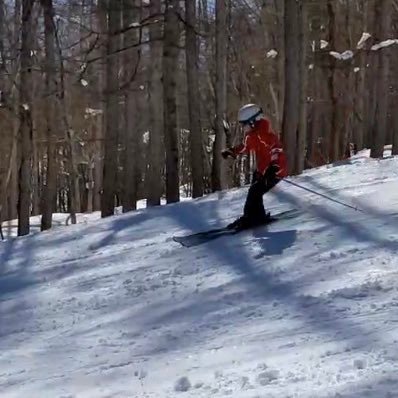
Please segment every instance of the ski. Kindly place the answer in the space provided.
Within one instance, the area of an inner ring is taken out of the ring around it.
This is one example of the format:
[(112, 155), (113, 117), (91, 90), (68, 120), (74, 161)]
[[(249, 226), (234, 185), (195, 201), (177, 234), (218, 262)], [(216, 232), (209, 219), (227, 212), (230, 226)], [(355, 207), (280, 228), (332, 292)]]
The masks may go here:
[(245, 231), (251, 230), (269, 225), (277, 221), (294, 217), (298, 215), (299, 211), (295, 209), (291, 209), (271, 216), (267, 222), (263, 224), (259, 225), (253, 227), (240, 230), (234, 229), (230, 229), (226, 227), (217, 228), (192, 234), (183, 236), (175, 236), (171, 239), (176, 242), (180, 244), (185, 247), (191, 247), (200, 245), (211, 241), (221, 237), (226, 236), (235, 235)]

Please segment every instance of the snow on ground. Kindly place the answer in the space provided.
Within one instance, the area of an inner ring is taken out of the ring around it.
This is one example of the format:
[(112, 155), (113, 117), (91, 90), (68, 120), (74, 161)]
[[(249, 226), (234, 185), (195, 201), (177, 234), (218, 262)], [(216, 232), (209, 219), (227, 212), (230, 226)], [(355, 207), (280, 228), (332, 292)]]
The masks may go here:
[[(53, 223), (52, 230), (71, 225), (71, 218), (69, 213), (53, 213)], [(18, 220), (10, 220), (2, 222), (3, 234), (5, 239), (12, 237), (16, 237), (18, 233), (17, 229), (18, 225)], [(101, 219), (101, 211), (95, 211), (91, 213), (76, 213), (76, 220), (77, 224), (88, 224), (86, 223), (97, 221)], [(41, 220), (41, 215), (30, 217), (30, 233), (35, 234), (40, 232)], [(180, 202), (192, 200), (192, 198), (186, 196), (186, 189), (181, 189), (180, 196)], [(141, 200), (137, 201), (137, 209), (146, 209), (146, 198)], [(118, 215), (122, 214), (122, 207), (117, 207), (114, 214)], [(166, 200), (162, 197), (161, 202), (162, 206), (166, 204)]]
[(398, 397), (398, 193), (398, 159), (370, 160), (365, 152), (349, 162), (308, 171), (294, 181), (361, 208), (363, 212), (348, 209), (283, 182), (263, 200), (272, 213), (295, 207), (301, 210), (297, 217), (189, 249), (172, 241), (170, 237), (225, 224), (240, 213), (247, 188), (214, 194), (202, 199), (146, 210), (37, 234), (0, 243), (0, 397), (60, 398), (151, 397), (235, 397), (240, 398), (323, 397)]
[[(17, 232), (18, 220), (11, 220), (2, 222), (3, 233), (5, 238), (6, 239), (17, 236)], [(53, 230), (57, 229), (61, 227), (69, 226), (71, 223), (70, 215), (65, 213), (53, 213)], [(86, 224), (90, 221), (95, 221), (100, 220), (101, 216), (100, 212), (94, 212), (90, 214), (80, 213), (76, 214), (78, 224)], [(30, 224), (31, 234), (34, 234), (40, 232), (41, 215), (30, 217)]]
[[(101, 219), (101, 211), (95, 211), (91, 213), (76, 213), (76, 220), (77, 224), (88, 224), (86, 223), (97, 221)], [(70, 214), (66, 213), (53, 213), (53, 230), (58, 228), (67, 226), (71, 225), (71, 221)], [(18, 220), (12, 220), (8, 221), (4, 221), (2, 224), (3, 232), (5, 239), (17, 236), (17, 232)], [(30, 224), (31, 234), (34, 234), (40, 232), (41, 215), (36, 216), (32, 216), (30, 219)], [(137, 209), (142, 209), (146, 208), (146, 200), (141, 200), (137, 202)], [(122, 207), (115, 208), (115, 214), (119, 215), (122, 214)], [(162, 200), (162, 204), (166, 204), (164, 200)], [(187, 198), (182, 198), (182, 200), (187, 200)]]

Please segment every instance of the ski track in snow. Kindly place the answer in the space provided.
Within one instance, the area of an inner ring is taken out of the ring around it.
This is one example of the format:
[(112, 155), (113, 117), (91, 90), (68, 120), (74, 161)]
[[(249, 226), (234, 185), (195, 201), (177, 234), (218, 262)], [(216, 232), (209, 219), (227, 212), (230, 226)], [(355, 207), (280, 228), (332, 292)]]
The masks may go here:
[(247, 188), (214, 194), (201, 199), (98, 220), (98, 215), (86, 216), (84, 223), (0, 243), (0, 397), (55, 397), (59, 398), (102, 397), (230, 397), (244, 398), (297, 397), (356, 397), (398, 397), (398, 259), (398, 159), (393, 157), (380, 161), (370, 160), (365, 151), (349, 162), (308, 171), (294, 181), (361, 208), (364, 212), (347, 209), (282, 182), (264, 201), (274, 213), (295, 207), (302, 211), (297, 217), (188, 249), (172, 241), (170, 237), (221, 226), (240, 214)]

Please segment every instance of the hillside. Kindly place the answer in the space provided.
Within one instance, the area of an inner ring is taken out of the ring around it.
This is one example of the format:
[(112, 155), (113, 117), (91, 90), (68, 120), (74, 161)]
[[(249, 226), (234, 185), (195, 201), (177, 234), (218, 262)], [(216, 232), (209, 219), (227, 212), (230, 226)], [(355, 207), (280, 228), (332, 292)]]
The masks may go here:
[(205, 198), (113, 217), (105, 220), (87, 219), (85, 223), (0, 243), (0, 397), (58, 398), (153, 397), (232, 397), (236, 398), (307, 397), (398, 397), (398, 259), (398, 159), (371, 160), (364, 151), (350, 162), (308, 171), (293, 181), (358, 207), (362, 212), (343, 207), (283, 182), (263, 202), (274, 213), (294, 208), (300, 210), (297, 217), (188, 249), (172, 241), (171, 237), (223, 225), (240, 214), (247, 188), (211, 195)]

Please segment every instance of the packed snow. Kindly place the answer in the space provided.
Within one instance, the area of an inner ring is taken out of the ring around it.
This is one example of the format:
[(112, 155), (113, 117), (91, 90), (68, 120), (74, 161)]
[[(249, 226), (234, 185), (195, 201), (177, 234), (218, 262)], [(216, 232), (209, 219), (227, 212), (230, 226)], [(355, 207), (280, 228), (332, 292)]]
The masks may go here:
[(328, 41), (322, 40), (320, 42), (320, 48), (322, 49), (326, 49), (324, 48), (328, 47), (329, 43)]
[(352, 160), (311, 170), (290, 180), (363, 210), (354, 211), (283, 182), (264, 198), (265, 205), (274, 213), (294, 208), (299, 210), (296, 217), (187, 249), (173, 241), (172, 237), (224, 225), (240, 214), (248, 187), (213, 194), (201, 199), (124, 214), (100, 221), (96, 214), (75, 226), (67, 226), (21, 238), (10, 238), (0, 245), (0, 396), (37, 398), (124, 397), (134, 398), (219, 397), (253, 398), (308, 397), (382, 398), (398, 396), (398, 226), (398, 159), (371, 160), (364, 151)]
[(354, 54), (353, 51), (349, 50), (347, 50), (341, 53), (334, 51), (330, 51), (329, 54), (335, 58), (339, 60), (348, 60), (352, 58), (353, 58)]
[(362, 49), (364, 48), (366, 43), (372, 36), (371, 34), (367, 32), (363, 32), (363, 33), (360, 40), (358, 41), (357, 45), (357, 49)]
[(398, 44), (398, 39), (389, 39), (384, 41), (383, 41), (372, 46), (371, 49), (371, 50), (376, 51), (383, 48), (389, 47), (395, 44)]
[(266, 53), (267, 58), (276, 58), (278, 54), (278, 52), (274, 49), (272, 49)]

